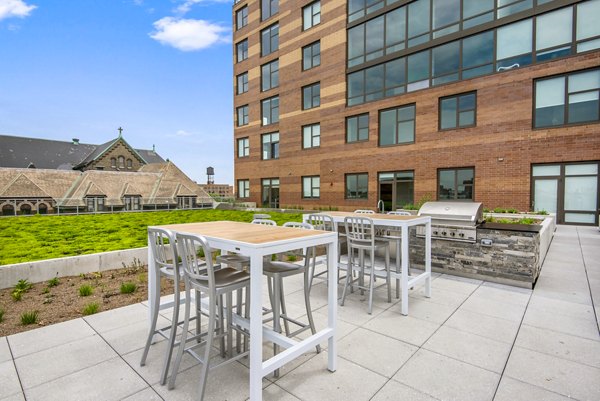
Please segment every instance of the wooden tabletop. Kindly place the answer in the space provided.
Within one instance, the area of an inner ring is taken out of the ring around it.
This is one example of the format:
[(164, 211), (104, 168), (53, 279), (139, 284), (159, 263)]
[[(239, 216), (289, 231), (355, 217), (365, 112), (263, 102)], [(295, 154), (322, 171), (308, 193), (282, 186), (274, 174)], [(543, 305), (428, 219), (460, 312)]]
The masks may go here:
[(278, 226), (273, 226), (230, 221), (216, 221), (212, 222), (190, 223), (156, 226), (158, 227), (181, 233), (193, 234), (222, 239), (253, 244), (262, 244), (272, 242), (290, 240), (321, 235), (328, 232), (317, 230), (310, 230)]

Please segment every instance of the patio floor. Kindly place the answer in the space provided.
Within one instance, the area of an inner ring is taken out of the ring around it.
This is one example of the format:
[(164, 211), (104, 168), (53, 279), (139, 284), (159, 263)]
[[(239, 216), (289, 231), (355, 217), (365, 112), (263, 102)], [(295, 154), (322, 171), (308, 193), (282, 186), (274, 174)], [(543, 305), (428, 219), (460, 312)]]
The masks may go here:
[[(419, 287), (410, 292), (409, 317), (401, 316), (399, 301), (394, 298), (392, 304), (385, 302), (385, 289), (376, 291), (373, 314), (367, 315), (365, 299), (356, 292), (350, 295), (338, 314), (339, 342), (338, 370), (334, 373), (327, 372), (327, 349), (320, 354), (310, 353), (284, 367), (279, 379), (265, 378), (263, 397), (267, 400), (477, 400), (600, 400), (600, 338), (597, 318), (600, 314), (600, 232), (594, 227), (559, 226), (557, 230), (534, 291), (445, 275), (434, 275), (431, 299), (424, 298)], [(164, 342), (152, 346), (145, 368), (139, 366), (147, 325), (147, 306), (142, 303), (10, 336), (0, 338), (0, 400), (103, 400), (195, 400), (198, 366), (185, 358), (174, 391), (158, 384)], [(205, 400), (245, 400), (248, 396), (247, 359), (211, 371)], [(317, 324), (324, 324), (326, 317), (326, 287), (319, 281), (311, 296)], [(300, 281), (286, 282), (288, 309), (302, 314), (303, 305)]]

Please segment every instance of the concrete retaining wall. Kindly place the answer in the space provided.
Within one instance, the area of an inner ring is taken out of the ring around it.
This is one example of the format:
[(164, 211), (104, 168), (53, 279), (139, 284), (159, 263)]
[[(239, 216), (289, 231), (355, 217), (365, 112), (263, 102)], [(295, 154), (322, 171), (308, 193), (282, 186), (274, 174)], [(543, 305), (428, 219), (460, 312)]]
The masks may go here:
[(35, 283), (45, 281), (55, 277), (75, 276), (81, 274), (99, 271), (104, 271), (123, 267), (123, 264), (130, 265), (137, 260), (143, 264), (147, 264), (147, 247), (132, 249), (61, 258), (30, 262), (0, 266), (0, 289), (12, 287), (21, 279), (26, 279), (30, 282)]

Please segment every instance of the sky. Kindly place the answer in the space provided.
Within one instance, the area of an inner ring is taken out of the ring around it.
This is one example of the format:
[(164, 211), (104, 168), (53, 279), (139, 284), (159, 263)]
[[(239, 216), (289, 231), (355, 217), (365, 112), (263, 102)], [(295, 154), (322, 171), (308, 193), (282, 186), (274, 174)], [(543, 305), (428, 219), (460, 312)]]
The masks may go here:
[(101, 144), (117, 137), (119, 127), (123, 127), (123, 137), (134, 148), (151, 149), (154, 144), (161, 157), (172, 161), (197, 183), (206, 183), (206, 167), (215, 167), (215, 183), (233, 183), (233, 120), (232, 23), (231, 13), (233, 0), (0, 0), (0, 134), (68, 141), (77, 137), (81, 143)]

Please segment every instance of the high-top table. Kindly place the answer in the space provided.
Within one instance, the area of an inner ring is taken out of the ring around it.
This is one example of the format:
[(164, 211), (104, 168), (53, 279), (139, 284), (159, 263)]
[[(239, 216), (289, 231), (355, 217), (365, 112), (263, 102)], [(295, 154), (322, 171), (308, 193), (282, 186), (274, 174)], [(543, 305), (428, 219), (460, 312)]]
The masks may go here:
[[(395, 279), (400, 279), (401, 287), (401, 313), (408, 316), (408, 290), (421, 281), (425, 281), (425, 297), (431, 297), (431, 217), (427, 216), (410, 216), (379, 214), (363, 214), (348, 212), (329, 211), (320, 214), (331, 216), (336, 226), (336, 230), (339, 231), (338, 226), (343, 226), (345, 217), (363, 217), (371, 219), (375, 226), (382, 228), (387, 227), (394, 229), (400, 229), (401, 233), (401, 265), (397, 254), (396, 263), (401, 273), (391, 271), (391, 277)], [(408, 277), (409, 257), (409, 228), (417, 225), (425, 225), (425, 258), (424, 262), (425, 268), (424, 272), (414, 277)], [(303, 214), (303, 219), (307, 222), (309, 214)]]
[[(335, 334), (336, 330), (337, 298), (336, 267), (337, 255), (337, 233), (315, 230), (310, 230), (227, 221), (179, 224), (159, 226), (177, 233), (193, 234), (205, 237), (211, 248), (240, 254), (250, 257), (250, 322), (237, 316), (234, 321), (250, 331), (250, 400), (262, 400), (262, 378), (324, 341), (328, 339), (328, 371), (335, 371), (337, 364), (336, 359), (337, 355)], [(263, 256), (325, 244), (328, 256), (328, 326), (302, 341), (297, 341), (275, 332), (263, 325), (262, 312)], [(153, 295), (160, 291), (160, 282), (156, 276), (153, 266), (153, 257), (149, 248), (149, 302), (151, 315), (159, 306)], [(265, 361), (262, 360), (262, 349), (263, 337), (267, 340), (278, 344), (286, 350)]]

